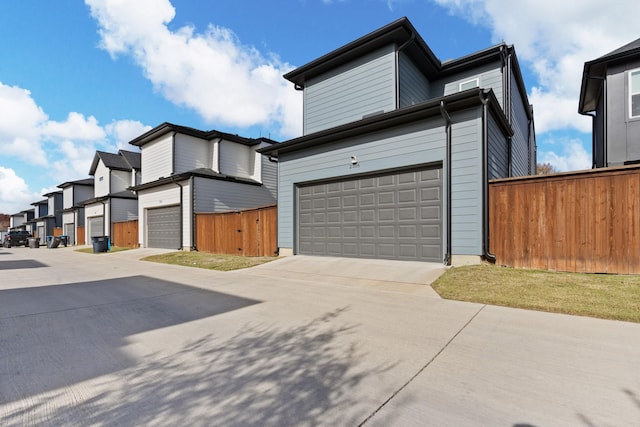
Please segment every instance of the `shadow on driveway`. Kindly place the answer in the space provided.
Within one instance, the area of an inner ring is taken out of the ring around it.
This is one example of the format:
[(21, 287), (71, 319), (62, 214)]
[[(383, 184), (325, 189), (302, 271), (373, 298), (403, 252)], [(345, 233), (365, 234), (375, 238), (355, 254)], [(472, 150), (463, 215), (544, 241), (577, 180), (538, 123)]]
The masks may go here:
[[(364, 355), (359, 353), (355, 344), (338, 344), (347, 339), (355, 326), (336, 321), (343, 309), (335, 311), (302, 325), (288, 328), (247, 325), (233, 337), (222, 340), (211, 333), (186, 344), (169, 354), (152, 353), (135, 366), (103, 379), (90, 398), (79, 404), (70, 403), (65, 390), (56, 390), (54, 395), (29, 400), (30, 411), (49, 406), (48, 419), (88, 425), (213, 425), (236, 426), (275, 426), (356, 425), (363, 417), (363, 413), (347, 415), (358, 402), (350, 393), (366, 377), (379, 374), (390, 368), (357, 369), (358, 362)], [(26, 416), (17, 412), (0, 419), (0, 423), (19, 424)], [(52, 401), (65, 402), (52, 412)]]
[[(130, 335), (175, 325), (217, 315), (259, 303), (258, 301), (142, 276), (133, 276), (117, 279), (52, 286), (4, 290), (0, 292), (0, 410), (3, 404), (131, 367), (136, 363), (121, 351)], [(0, 425), (13, 422), (0, 418)]]
[(0, 261), (0, 270), (26, 269), (48, 267), (48, 265), (35, 260), (11, 260), (9, 261)]

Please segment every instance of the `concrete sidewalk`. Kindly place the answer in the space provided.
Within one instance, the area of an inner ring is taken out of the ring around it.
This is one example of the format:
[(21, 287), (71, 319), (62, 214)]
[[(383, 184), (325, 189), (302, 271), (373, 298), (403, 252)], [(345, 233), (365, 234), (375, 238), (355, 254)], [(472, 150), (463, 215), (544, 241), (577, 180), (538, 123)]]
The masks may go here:
[(448, 301), (430, 296), (424, 277), (401, 265), (397, 266), (407, 274), (390, 273), (390, 268), (346, 268), (339, 275), (330, 260), (293, 258), (242, 271), (225, 273), (138, 261), (142, 250), (108, 254), (79, 254), (69, 248), (55, 249), (0, 248), (0, 269), (6, 272), (0, 284), (0, 425), (136, 425), (313, 426), (536, 425), (616, 426), (637, 425), (640, 418), (640, 325)]

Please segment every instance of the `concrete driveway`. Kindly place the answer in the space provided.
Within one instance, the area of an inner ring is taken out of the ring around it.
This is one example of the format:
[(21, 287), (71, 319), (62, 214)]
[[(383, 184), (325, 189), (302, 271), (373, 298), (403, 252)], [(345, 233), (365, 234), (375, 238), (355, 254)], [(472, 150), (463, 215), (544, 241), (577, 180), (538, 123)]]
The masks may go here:
[(71, 248), (45, 249), (14, 248), (0, 250), (0, 425), (79, 425), (370, 426), (479, 425), (502, 426), (619, 426), (640, 425), (640, 325), (447, 301), (438, 298), (426, 284), (439, 273), (430, 266), (391, 262), (377, 263), (311, 258), (288, 258), (245, 271), (222, 273), (138, 261), (149, 249), (97, 255), (75, 253)]

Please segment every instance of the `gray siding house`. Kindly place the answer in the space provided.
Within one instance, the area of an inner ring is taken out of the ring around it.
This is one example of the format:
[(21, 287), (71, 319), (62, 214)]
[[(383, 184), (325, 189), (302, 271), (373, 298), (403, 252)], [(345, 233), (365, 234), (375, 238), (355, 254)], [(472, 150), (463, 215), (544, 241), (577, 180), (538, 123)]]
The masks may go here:
[(529, 103), (514, 48), (503, 43), (459, 59), (443, 62), (437, 59), (407, 18), (402, 18), (292, 71), (284, 76), (303, 92), (303, 136), (259, 150), (279, 161), (278, 241), (281, 255), (298, 254), (428, 261), (461, 264), (494, 258), (488, 249), (488, 179), (534, 174), (536, 152), (532, 108)]
[(640, 38), (603, 56), (585, 63), (578, 110), (580, 114), (592, 116), (592, 148), (594, 168), (640, 163)]
[(277, 196), (277, 164), (268, 160), (266, 156), (257, 153), (258, 149), (270, 146), (275, 142), (265, 138), (251, 139), (212, 130), (204, 131), (168, 123), (164, 123), (129, 142), (141, 149), (142, 174), (140, 183), (130, 188), (139, 196), (139, 243), (141, 247), (151, 247), (188, 250), (197, 249), (197, 239), (195, 217), (196, 213), (227, 212), (255, 208), (275, 204)]

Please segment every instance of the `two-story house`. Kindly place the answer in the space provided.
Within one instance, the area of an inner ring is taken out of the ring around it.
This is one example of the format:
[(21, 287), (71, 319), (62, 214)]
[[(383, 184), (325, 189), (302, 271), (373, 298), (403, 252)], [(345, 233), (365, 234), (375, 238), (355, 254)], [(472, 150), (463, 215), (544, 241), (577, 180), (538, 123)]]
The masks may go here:
[(54, 191), (42, 195), (47, 199), (32, 203), (35, 212), (35, 216), (31, 222), (33, 225), (33, 235), (39, 239), (41, 244), (46, 244), (46, 237), (58, 234), (62, 234), (62, 232), (55, 233), (57, 228), (61, 228), (62, 220), (62, 191)]
[(31, 232), (33, 231), (29, 229), (29, 222), (33, 220), (35, 214), (34, 209), (27, 209), (14, 214), (10, 215), (9, 220), (9, 230), (12, 231), (25, 230)]
[(32, 228), (31, 232), (34, 237), (38, 238), (41, 244), (46, 244), (46, 228), (47, 230), (46, 224), (48, 216), (48, 199), (45, 199), (32, 203), (34, 214), (33, 218), (29, 222)]
[(138, 219), (138, 203), (136, 194), (129, 189), (140, 178), (140, 153), (120, 150), (117, 154), (97, 151), (92, 162), (89, 173), (94, 179), (93, 197), (84, 202), (85, 229), (85, 241), (90, 243), (92, 237), (101, 236), (112, 236), (112, 224)]
[(138, 217), (139, 243), (141, 247), (152, 247), (191, 250), (197, 248), (196, 224), (195, 217), (197, 213), (226, 212), (255, 208), (275, 204), (277, 195), (277, 164), (257, 152), (261, 148), (270, 146), (275, 142), (265, 138), (252, 139), (216, 131), (203, 131), (166, 122), (129, 142), (141, 148), (142, 182), (132, 188), (138, 195), (139, 207)]
[[(63, 234), (68, 236), (68, 243), (72, 245), (78, 244), (78, 227), (84, 227), (85, 222), (84, 207), (84, 202), (94, 196), (93, 182), (92, 178), (78, 180), (66, 182), (56, 186), (62, 189), (63, 196), (62, 207), (62, 222)], [(83, 234), (79, 242), (85, 243)]]
[(640, 38), (596, 59), (586, 62), (584, 66), (578, 110), (580, 114), (592, 116), (592, 145), (593, 167), (597, 168), (640, 163)]
[(297, 254), (427, 261), (463, 264), (495, 259), (489, 251), (488, 180), (496, 178), (534, 174), (536, 161), (536, 150), (532, 110), (513, 46), (503, 43), (458, 59), (442, 62), (433, 53), (407, 18), (402, 18), (304, 65), (283, 76), (303, 93), (303, 136), (260, 150), (279, 162), (278, 239), (281, 254)]

